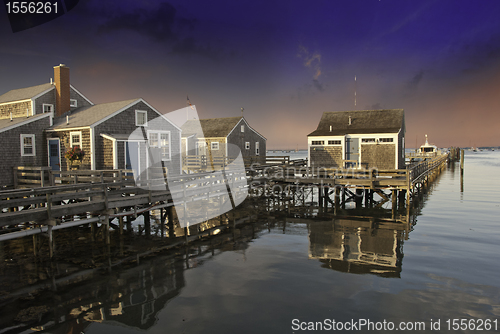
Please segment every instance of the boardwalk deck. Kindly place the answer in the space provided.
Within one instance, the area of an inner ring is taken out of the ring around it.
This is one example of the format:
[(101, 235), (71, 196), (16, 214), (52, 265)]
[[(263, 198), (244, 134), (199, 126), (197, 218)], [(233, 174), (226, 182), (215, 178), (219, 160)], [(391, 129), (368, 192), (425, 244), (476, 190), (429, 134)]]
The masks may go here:
[[(121, 171), (118, 179), (108, 182), (73, 184), (25, 189), (0, 191), (0, 232), (0, 241), (23, 235), (18, 229), (31, 229), (37, 226), (52, 226), (58, 224), (70, 226), (95, 222), (109, 224), (109, 219), (123, 215), (137, 215), (138, 211), (147, 211), (153, 208), (173, 208), (172, 198), (175, 194), (167, 188), (162, 180), (150, 180), (143, 184), (137, 185), (131, 180), (122, 180), (127, 171)], [(182, 187), (179, 191), (190, 201), (220, 197), (226, 194), (229, 186), (234, 195), (248, 191), (247, 180), (250, 184), (257, 183), (276, 183), (310, 185), (322, 188), (330, 187), (347, 189), (351, 188), (368, 190), (378, 192), (382, 190), (405, 191), (407, 207), (413, 195), (419, 192), (422, 187), (429, 183), (447, 161), (449, 155), (445, 154), (401, 170), (321, 169), (305, 168), (302, 163), (281, 160), (268, 165), (249, 167), (245, 173), (228, 172), (224, 175), (213, 173), (186, 174), (177, 178), (169, 178), (169, 182), (182, 182)], [(320, 201), (327, 203), (328, 192), (320, 192)], [(99, 181), (105, 180), (102, 172)], [(393, 192), (393, 201), (396, 196)]]

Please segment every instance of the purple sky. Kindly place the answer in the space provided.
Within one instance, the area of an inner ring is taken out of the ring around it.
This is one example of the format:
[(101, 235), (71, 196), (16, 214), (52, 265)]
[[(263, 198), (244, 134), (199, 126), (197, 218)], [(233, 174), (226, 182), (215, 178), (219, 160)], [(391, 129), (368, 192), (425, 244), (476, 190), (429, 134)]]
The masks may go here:
[[(244, 116), (254, 128), (268, 139), (268, 149), (306, 147), (306, 136), (315, 129), (323, 112), (360, 109), (401, 108), (405, 110), (407, 126), (407, 148), (422, 144), (427, 133), (431, 142), (439, 146), (499, 146), (500, 139), (500, 0), (466, 0), (406, 1), (397, 0), (253, 1), (148, 1), (124, 0), (116, 1), (80, 0), (79, 4), (66, 15), (34, 28), (12, 34), (4, 7), (0, 10), (0, 74), (0, 95), (9, 90), (48, 82), (53, 75), (53, 66), (63, 63), (71, 68), (71, 83), (95, 103), (107, 102), (142, 97), (160, 111), (169, 112), (186, 106), (186, 94), (196, 106), (201, 118), (239, 116), (241, 107), (245, 108)], [(357, 93), (357, 106), (353, 106), (355, 88)]]

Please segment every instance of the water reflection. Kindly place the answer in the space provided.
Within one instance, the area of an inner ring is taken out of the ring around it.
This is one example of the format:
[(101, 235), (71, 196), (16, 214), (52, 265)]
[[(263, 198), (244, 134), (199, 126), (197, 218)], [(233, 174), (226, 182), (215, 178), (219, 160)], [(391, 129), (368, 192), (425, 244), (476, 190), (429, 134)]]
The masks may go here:
[(321, 260), (323, 267), (343, 272), (359, 274), (373, 274), (384, 277), (400, 277), (403, 254), (402, 248), (405, 230), (405, 225), (401, 224), (379, 223), (372, 221), (366, 221), (351, 219), (332, 219), (334, 220), (310, 223), (309, 244), (309, 258)]

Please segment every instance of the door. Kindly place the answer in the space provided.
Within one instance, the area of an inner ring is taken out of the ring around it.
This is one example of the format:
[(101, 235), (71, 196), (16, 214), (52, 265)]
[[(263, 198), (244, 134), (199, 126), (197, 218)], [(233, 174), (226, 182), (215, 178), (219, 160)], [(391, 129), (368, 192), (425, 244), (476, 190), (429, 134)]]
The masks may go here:
[[(133, 170), (134, 174), (138, 177), (140, 169), (140, 167), (139, 142), (125, 142), (125, 169)], [(126, 175), (130, 176), (130, 173)]]
[(359, 138), (346, 138), (346, 148), (345, 167), (348, 168), (355, 168), (359, 166)]
[(53, 171), (59, 171), (61, 170), (60, 161), (60, 146), (59, 139), (50, 139), (49, 138), (48, 143), (49, 165)]

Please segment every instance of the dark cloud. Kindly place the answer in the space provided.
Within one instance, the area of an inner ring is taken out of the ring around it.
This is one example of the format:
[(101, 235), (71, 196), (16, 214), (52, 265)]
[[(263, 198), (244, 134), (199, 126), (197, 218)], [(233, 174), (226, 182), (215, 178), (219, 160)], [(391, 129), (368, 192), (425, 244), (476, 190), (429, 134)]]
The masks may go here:
[(417, 89), (419, 85), (419, 84), (422, 80), (424, 75), (424, 71), (422, 70), (420, 70), (416, 75), (412, 77), (410, 81), (406, 84), (406, 86), (407, 94), (413, 94)]
[(314, 79), (313, 80), (313, 85), (318, 91), (323, 92), (324, 90), (324, 85), (319, 82), (318, 80)]
[(115, 31), (124, 30), (134, 31), (158, 41), (167, 41), (176, 40), (177, 36), (174, 32), (174, 25), (176, 22), (176, 10), (170, 3), (162, 2), (157, 9), (138, 9), (130, 13), (124, 12), (117, 14), (99, 27), (99, 31), (107, 33)]

